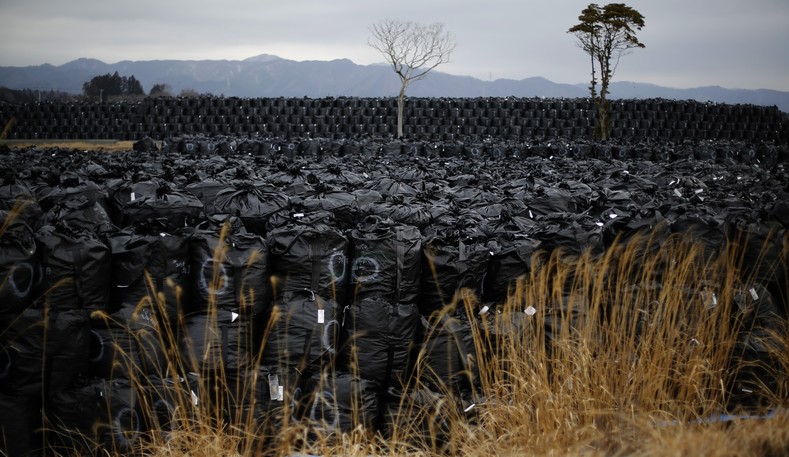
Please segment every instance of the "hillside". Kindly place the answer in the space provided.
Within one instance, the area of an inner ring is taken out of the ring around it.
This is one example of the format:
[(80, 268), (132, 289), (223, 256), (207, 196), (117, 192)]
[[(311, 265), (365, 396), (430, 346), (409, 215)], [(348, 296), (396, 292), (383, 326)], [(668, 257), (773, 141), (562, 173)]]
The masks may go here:
[[(168, 84), (176, 94), (186, 89), (209, 94), (240, 97), (309, 97), (314, 98), (331, 96), (370, 97), (388, 97), (397, 94), (399, 82), (386, 65), (359, 65), (347, 59), (324, 61), (296, 61), (265, 54), (243, 60), (173, 60), (125, 61), (109, 64), (95, 59), (83, 58), (58, 66), (48, 64), (24, 67), (0, 67), (0, 86), (15, 89), (51, 90), (80, 93), (83, 83), (98, 75), (117, 72), (123, 75), (134, 75), (147, 91), (156, 83)], [(468, 76), (454, 75), (435, 71), (409, 88), (409, 97), (533, 97), (574, 98), (587, 96), (586, 83), (572, 84), (559, 84), (541, 77), (530, 77), (518, 80), (504, 79), (485, 81)], [(615, 82), (612, 86), (612, 98), (633, 99), (658, 98), (734, 104), (748, 104), (778, 107), (782, 112), (789, 112), (789, 93), (767, 89), (753, 90), (723, 88), (716, 86), (678, 89), (637, 82)]]

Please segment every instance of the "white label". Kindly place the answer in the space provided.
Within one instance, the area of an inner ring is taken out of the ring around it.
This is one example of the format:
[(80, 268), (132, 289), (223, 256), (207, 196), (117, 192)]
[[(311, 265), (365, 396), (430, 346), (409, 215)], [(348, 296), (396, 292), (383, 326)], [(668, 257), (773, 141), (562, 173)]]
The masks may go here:
[(234, 312), (231, 312), (231, 322), (235, 322), (235, 321), (239, 316), (240, 315)]
[(280, 401), (281, 393), (281, 386), (279, 385), (278, 376), (276, 375), (269, 374), (268, 377), (270, 397), (272, 401)]
[(190, 391), (192, 402), (194, 406), (198, 406), (199, 400), (198, 396), (196, 395), (194, 391), (190, 390)]
[(614, 213), (610, 214), (609, 217), (610, 219), (614, 219), (618, 217), (618, 215)]
[(276, 401), (284, 401), (284, 386), (279, 385), (277, 391), (277, 396)]
[(464, 412), (468, 413), (469, 412), (474, 408), (475, 408), (476, 404), (474, 403), (472, 403), (472, 404), (465, 408), (464, 411)]
[(696, 189), (695, 192), (697, 194), (702, 193), (704, 190), (700, 188), (701, 189)]
[(323, 324), (325, 321), (325, 310), (321, 309), (317, 310), (317, 321), (319, 324)]
[(485, 305), (479, 312), (478, 314), (481, 315), (487, 314), (489, 310), (489, 306)]
[(717, 306), (717, 297), (715, 293), (713, 293), (712, 296), (712, 304), (713, 306)]
[(304, 217), (304, 213), (294, 213), (293, 216), (295, 218), (300, 218)]
[(682, 197), (682, 192), (678, 189), (674, 189), (674, 194), (678, 197)]
[(756, 288), (751, 288), (749, 292), (754, 300), (758, 300), (759, 298), (759, 296), (755, 289)]
[(134, 201), (136, 198), (135, 192), (131, 192), (130, 195), (130, 201)]
[(537, 311), (535, 307), (531, 306), (528, 306), (524, 311), (528, 316), (532, 316), (536, 314)]
[(532, 218), (534, 217), (532, 212), (533, 211), (529, 210), (529, 217)]
[(605, 225), (603, 222), (599, 222), (599, 221), (595, 223), (597, 226), (602, 227)]

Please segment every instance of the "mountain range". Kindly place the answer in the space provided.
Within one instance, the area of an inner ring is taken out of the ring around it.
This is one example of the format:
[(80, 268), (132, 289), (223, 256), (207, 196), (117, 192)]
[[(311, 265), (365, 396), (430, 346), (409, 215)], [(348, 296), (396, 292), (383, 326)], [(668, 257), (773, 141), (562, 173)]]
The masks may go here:
[[(324, 61), (295, 61), (268, 54), (264, 54), (243, 60), (169, 60), (125, 61), (109, 64), (96, 59), (82, 58), (57, 66), (48, 64), (22, 67), (0, 66), (0, 86), (12, 89), (54, 90), (77, 94), (82, 92), (82, 84), (96, 76), (116, 72), (123, 76), (134, 76), (147, 92), (155, 84), (167, 84), (175, 95), (187, 90), (231, 97), (393, 97), (398, 93), (400, 82), (389, 66), (383, 64), (359, 65), (347, 59)], [(473, 77), (453, 75), (434, 70), (424, 79), (409, 86), (408, 95), (412, 97), (523, 97), (574, 98), (588, 96), (587, 84), (570, 84), (556, 83), (541, 77), (531, 77), (519, 80), (510, 79), (482, 80)], [(777, 106), (781, 111), (789, 113), (789, 92), (765, 89), (731, 89), (714, 86), (681, 89), (636, 82), (613, 81), (611, 88), (611, 99), (643, 99), (658, 98), (707, 102)]]

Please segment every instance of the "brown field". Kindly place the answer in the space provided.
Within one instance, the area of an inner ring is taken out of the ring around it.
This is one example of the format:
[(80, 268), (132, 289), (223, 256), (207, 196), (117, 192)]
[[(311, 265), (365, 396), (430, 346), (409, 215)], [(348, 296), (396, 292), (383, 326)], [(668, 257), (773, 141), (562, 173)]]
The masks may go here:
[(1, 140), (0, 146), (6, 146), (12, 149), (25, 149), (34, 147), (43, 149), (52, 148), (72, 150), (115, 152), (129, 151), (133, 149), (134, 141), (100, 140)]

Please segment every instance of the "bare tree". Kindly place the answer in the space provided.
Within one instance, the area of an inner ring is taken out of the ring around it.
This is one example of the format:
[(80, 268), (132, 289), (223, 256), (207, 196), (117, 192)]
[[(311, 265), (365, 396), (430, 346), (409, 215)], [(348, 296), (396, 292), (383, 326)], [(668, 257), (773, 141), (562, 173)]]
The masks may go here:
[[(569, 29), (568, 32), (576, 36), (579, 47), (590, 55), (592, 67), (592, 75), (591, 84), (589, 88), (591, 97), (598, 105), (599, 122), (597, 126), (597, 135), (604, 140), (608, 138), (611, 128), (609, 117), (609, 106), (607, 98), (610, 82), (618, 65), (620, 58), (634, 48), (645, 48), (644, 44), (640, 42), (636, 36), (636, 31), (640, 31), (644, 26), (644, 17), (636, 10), (622, 3), (611, 3), (602, 7), (593, 3), (585, 8), (579, 18), (579, 23)], [(600, 93), (596, 92), (597, 82), (596, 72), (599, 68), (600, 78)]]
[(426, 25), (413, 22), (393, 19), (384, 19), (370, 27), (371, 36), (368, 41), (369, 45), (380, 52), (391, 66), (400, 79), (401, 87), (397, 101), (398, 110), (397, 119), (397, 137), (401, 138), (403, 134), (404, 101), (407, 88), (410, 83), (424, 78), (431, 70), (444, 63), (448, 62), (456, 46), (453, 35), (445, 31), (443, 23), (435, 23)]

